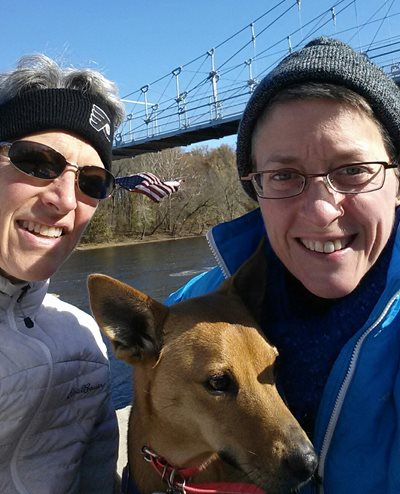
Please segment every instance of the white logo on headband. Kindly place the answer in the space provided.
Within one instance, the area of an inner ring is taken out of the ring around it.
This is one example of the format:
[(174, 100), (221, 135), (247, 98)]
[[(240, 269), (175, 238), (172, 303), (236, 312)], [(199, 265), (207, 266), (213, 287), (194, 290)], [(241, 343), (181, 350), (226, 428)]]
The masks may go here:
[(107, 140), (110, 141), (111, 130), (110, 121), (109, 117), (107, 115), (100, 107), (93, 103), (93, 105), (89, 121), (90, 125), (98, 132), (104, 131), (103, 132)]

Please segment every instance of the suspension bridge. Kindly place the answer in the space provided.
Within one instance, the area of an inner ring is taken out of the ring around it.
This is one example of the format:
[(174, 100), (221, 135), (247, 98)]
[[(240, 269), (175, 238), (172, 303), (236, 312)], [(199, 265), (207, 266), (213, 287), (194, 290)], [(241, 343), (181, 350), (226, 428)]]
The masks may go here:
[[(156, 80), (147, 83), (123, 97), (126, 106), (127, 118), (114, 134), (113, 157), (117, 159), (205, 141), (235, 134), (243, 110), (251, 94), (258, 83), (281, 59), (319, 35), (333, 36), (346, 42), (378, 64), (400, 84), (400, 0), (375, 0), (368, 9), (364, 0), (321, 0), (319, 4), (320, 12), (310, 9), (307, 0), (281, 0), (272, 6), (263, 14), (226, 39), (188, 62), (171, 68), (169, 72)], [(297, 26), (288, 31), (288, 25)]]

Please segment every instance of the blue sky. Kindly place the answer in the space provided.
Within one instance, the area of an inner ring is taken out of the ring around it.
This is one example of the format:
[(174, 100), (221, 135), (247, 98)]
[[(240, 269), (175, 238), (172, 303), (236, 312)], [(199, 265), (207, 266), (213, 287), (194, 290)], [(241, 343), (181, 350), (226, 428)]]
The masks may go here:
[[(99, 69), (109, 78), (117, 82), (122, 97), (168, 73), (174, 68), (191, 60), (217, 45), (262, 15), (280, 0), (115, 0), (109, 1), (97, 0), (41, 0), (37, 2), (30, 0), (2, 0), (2, 51), (0, 61), (0, 72), (12, 68), (18, 58), (27, 53), (42, 52), (66, 65)], [(362, 21), (383, 5), (385, 11), (391, 6), (391, 13), (400, 13), (400, 0), (358, 0), (334, 28), (332, 22), (327, 28), (330, 34), (340, 31), (340, 37), (346, 37), (344, 30), (350, 21), (354, 24), (355, 15)], [(294, 8), (285, 18), (284, 27), (271, 28), (270, 40), (283, 35), (283, 29), (292, 32), (316, 13), (329, 8), (339, 0), (301, 0), (301, 12)], [(381, 27), (378, 22), (364, 30), (364, 34), (387, 37), (400, 35), (400, 18), (395, 16)], [(359, 37), (352, 39), (353, 44), (361, 41)]]

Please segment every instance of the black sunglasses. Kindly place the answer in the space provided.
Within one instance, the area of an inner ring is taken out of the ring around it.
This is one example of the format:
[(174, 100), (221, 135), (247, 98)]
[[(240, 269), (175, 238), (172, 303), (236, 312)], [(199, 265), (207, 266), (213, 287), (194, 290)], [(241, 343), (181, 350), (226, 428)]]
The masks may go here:
[(43, 180), (53, 180), (61, 175), (68, 165), (75, 168), (76, 182), (79, 189), (82, 193), (92, 198), (99, 200), (108, 198), (113, 192), (115, 188), (115, 177), (107, 169), (97, 166), (84, 166), (80, 167), (67, 161), (64, 156), (52, 148), (40, 143), (20, 140), (12, 143), (0, 143), (0, 149), (3, 155), (7, 156), (14, 167), (25, 174)]

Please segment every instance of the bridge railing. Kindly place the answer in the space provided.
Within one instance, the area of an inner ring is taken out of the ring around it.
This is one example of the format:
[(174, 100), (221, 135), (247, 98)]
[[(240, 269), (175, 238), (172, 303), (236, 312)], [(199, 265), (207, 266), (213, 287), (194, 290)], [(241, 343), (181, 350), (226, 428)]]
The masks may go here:
[[(186, 136), (185, 145), (196, 141), (196, 129), (209, 129), (220, 126), (219, 138), (226, 131), (228, 135), (235, 132), (236, 127), (222, 124), (239, 119), (250, 96), (259, 81), (286, 55), (320, 33), (311, 29), (303, 39), (303, 29), (299, 29), (294, 33), (273, 43), (269, 39), (260, 52), (260, 43), (256, 49), (255, 42), (260, 40), (260, 35), (256, 37), (254, 25), (250, 24), (251, 37), (243, 45), (247, 50), (246, 54), (236, 46), (234, 52), (225, 51), (220, 64), (215, 63), (218, 51), (214, 49), (207, 51), (202, 60), (198, 57), (201, 70), (197, 70), (197, 76), (191, 78), (193, 72), (188, 69), (188, 65), (176, 68), (156, 82), (162, 81), (167, 86), (174, 86), (173, 90), (169, 87), (168, 96), (163, 98), (166, 89), (154, 88), (155, 84), (144, 85), (136, 94), (136, 99), (126, 100), (130, 105), (126, 119), (114, 135), (114, 150), (133, 149), (147, 143), (159, 142), (174, 134), (178, 139), (170, 141), (172, 146), (179, 142), (178, 136)], [(400, 81), (400, 36), (393, 36), (388, 39), (376, 41), (374, 36), (371, 41), (364, 38), (364, 45), (359, 44), (361, 51), (397, 81)], [(315, 18), (321, 23), (322, 29), (326, 31), (326, 17), (330, 15), (334, 33), (323, 33), (329, 35), (333, 35), (347, 42), (356, 35), (360, 38), (360, 26), (357, 31), (346, 29), (341, 33), (337, 31), (339, 15), (348, 16), (348, 8), (354, 4), (354, 0), (336, 0), (337, 10), (332, 7)], [(381, 27), (386, 18), (375, 18), (364, 23), (362, 27), (372, 29), (372, 25)], [(400, 25), (396, 18), (399, 14), (393, 14), (393, 19)], [(153, 150), (155, 146), (150, 146), (148, 150)], [(264, 29), (259, 34), (268, 32)], [(303, 25), (309, 26), (310, 21)]]

